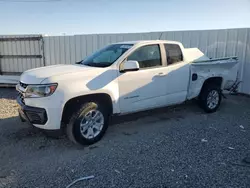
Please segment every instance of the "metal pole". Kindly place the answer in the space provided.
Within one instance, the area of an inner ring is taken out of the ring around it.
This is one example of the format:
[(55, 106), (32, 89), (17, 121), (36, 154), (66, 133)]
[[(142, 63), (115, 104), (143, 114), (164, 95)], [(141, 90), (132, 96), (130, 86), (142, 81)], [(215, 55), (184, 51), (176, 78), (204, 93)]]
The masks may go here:
[(1, 53), (0, 51), (0, 75), (2, 75), (2, 71), (1, 64), (2, 60), (1, 62), (2, 59), (1, 57)]
[(43, 66), (46, 66), (45, 54), (44, 49), (44, 38), (43, 35), (41, 41), (42, 39), (42, 46), (41, 47), (43, 59)]

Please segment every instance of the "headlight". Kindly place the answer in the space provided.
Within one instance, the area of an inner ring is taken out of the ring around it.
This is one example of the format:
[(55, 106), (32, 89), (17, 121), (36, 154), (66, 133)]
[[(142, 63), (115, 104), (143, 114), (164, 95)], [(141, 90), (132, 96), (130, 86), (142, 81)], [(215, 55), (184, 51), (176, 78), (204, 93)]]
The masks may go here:
[(44, 85), (28, 85), (25, 91), (24, 97), (25, 96), (27, 98), (31, 98), (46, 97), (52, 95), (55, 91), (57, 87), (57, 84), (48, 84)]

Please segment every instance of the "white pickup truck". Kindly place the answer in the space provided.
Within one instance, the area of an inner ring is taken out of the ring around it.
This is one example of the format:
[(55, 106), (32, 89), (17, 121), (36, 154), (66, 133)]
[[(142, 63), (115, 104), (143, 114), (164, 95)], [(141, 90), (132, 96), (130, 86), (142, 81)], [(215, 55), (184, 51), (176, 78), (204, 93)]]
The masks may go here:
[(29, 122), (39, 128), (49, 130), (65, 129), (70, 139), (81, 144), (92, 144), (101, 139), (108, 127), (108, 123), (110, 115), (118, 115), (136, 112), (166, 106), (178, 104), (190, 99), (197, 98), (201, 107), (208, 113), (216, 111), (221, 102), (221, 94), (222, 90), (230, 87), (236, 78), (237, 68), (237, 57), (232, 57), (217, 59), (209, 59), (200, 51), (197, 48), (185, 49), (181, 43), (172, 41), (153, 40), (151, 41), (139, 41), (118, 43), (109, 45), (93, 54), (77, 64), (67, 65), (57, 65), (38, 68), (26, 71), (20, 76), (20, 82), (15, 88), (20, 92), (17, 100), (20, 106), (19, 111), (21, 119)]

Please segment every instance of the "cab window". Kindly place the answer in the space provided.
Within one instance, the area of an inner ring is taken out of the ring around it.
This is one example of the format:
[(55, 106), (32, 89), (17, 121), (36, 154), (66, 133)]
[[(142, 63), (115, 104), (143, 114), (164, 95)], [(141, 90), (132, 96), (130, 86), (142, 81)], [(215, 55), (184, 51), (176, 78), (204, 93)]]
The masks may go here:
[(131, 60), (138, 61), (140, 69), (141, 68), (150, 68), (160, 66), (162, 66), (162, 63), (161, 58), (159, 45), (155, 44), (157, 45), (149, 45), (141, 47), (132, 53), (127, 59), (127, 60)]
[(167, 58), (167, 64), (169, 65), (177, 63), (183, 61), (183, 57), (182, 52), (179, 45), (175, 44), (164, 44)]

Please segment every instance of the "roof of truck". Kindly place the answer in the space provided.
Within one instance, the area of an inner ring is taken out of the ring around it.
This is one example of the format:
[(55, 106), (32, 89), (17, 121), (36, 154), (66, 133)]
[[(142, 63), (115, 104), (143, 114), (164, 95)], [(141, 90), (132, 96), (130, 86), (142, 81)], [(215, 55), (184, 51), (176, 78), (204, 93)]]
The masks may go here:
[(115, 43), (116, 44), (140, 44), (144, 43), (142, 44), (149, 43), (171, 43), (180, 45), (181, 43), (176, 41), (162, 40), (138, 40), (136, 41), (126, 41)]

